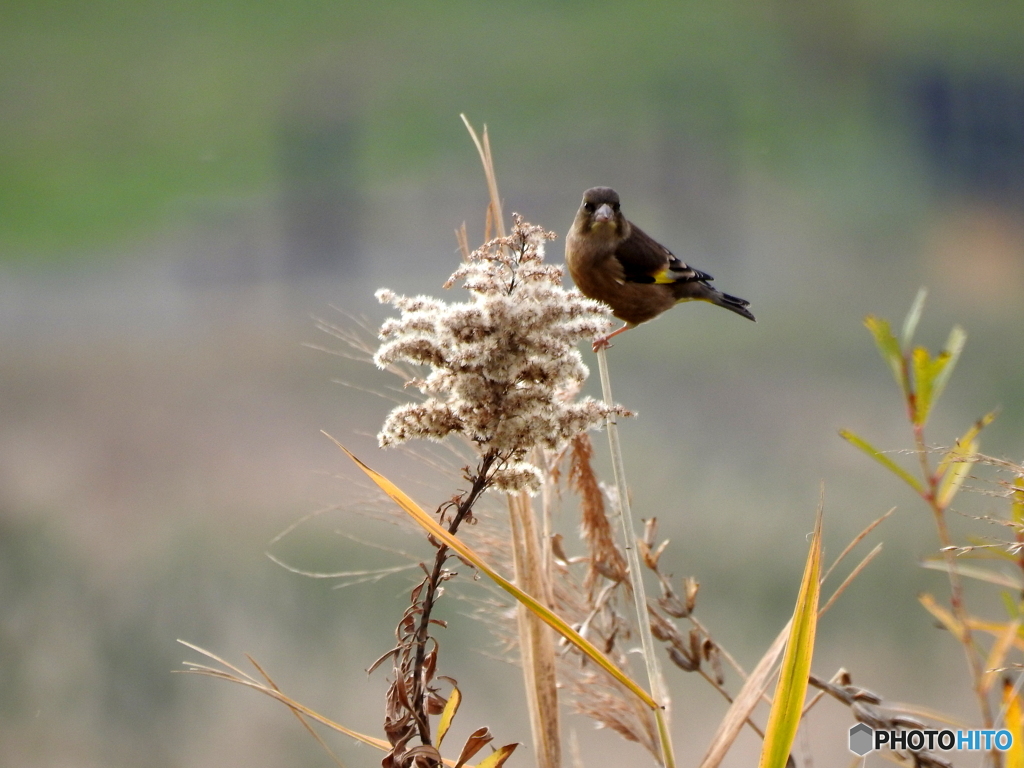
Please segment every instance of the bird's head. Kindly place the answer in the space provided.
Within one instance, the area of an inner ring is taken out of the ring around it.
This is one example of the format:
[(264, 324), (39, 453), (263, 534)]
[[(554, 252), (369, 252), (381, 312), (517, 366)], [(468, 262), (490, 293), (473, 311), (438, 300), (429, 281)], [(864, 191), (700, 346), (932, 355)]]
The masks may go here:
[(576, 219), (576, 226), (584, 233), (590, 233), (601, 236), (623, 238), (628, 236), (628, 224), (621, 212), (619, 196), (614, 190), (608, 187), (593, 187), (584, 193), (583, 200)]

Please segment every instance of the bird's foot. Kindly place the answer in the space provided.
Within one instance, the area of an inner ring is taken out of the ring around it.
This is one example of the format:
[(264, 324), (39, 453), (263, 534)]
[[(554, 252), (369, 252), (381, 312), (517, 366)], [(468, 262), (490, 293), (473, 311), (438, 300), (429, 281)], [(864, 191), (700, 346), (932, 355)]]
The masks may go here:
[(603, 349), (608, 349), (612, 346), (610, 343), (610, 339), (622, 333), (631, 327), (629, 323), (625, 323), (622, 327), (606, 335), (596, 337), (593, 343), (592, 348), (595, 353)]

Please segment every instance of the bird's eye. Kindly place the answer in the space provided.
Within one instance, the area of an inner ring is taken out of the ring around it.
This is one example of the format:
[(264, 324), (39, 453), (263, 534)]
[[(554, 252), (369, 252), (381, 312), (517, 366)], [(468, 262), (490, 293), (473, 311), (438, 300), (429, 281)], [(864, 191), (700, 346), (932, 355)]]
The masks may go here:
[(620, 203), (616, 202), (612, 204), (612, 207), (615, 212), (618, 212), (620, 209)]
[(592, 213), (596, 210), (595, 204), (591, 202), (584, 202), (583, 206), (586, 211)]

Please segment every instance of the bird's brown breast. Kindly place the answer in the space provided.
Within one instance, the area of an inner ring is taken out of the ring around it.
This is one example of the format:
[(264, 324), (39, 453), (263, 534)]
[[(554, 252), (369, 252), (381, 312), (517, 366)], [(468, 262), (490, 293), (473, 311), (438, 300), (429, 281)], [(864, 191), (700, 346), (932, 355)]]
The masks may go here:
[(581, 292), (588, 297), (604, 302), (612, 308), (614, 316), (632, 325), (650, 320), (673, 306), (676, 300), (669, 285), (649, 283), (627, 282), (622, 265), (615, 254), (618, 243), (581, 232), (575, 226), (566, 239), (566, 262), (573, 280)]

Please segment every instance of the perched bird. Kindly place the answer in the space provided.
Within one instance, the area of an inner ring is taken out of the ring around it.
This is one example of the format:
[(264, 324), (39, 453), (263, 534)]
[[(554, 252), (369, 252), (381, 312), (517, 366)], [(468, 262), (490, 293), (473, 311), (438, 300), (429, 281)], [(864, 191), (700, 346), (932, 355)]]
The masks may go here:
[(721, 292), (711, 285), (712, 276), (687, 265), (625, 218), (620, 209), (619, 195), (609, 187), (594, 187), (586, 191), (566, 241), (566, 262), (573, 280), (584, 295), (604, 302), (612, 308), (613, 315), (625, 323), (623, 327), (594, 341), (594, 351), (608, 347), (611, 338), (659, 315), (681, 301), (702, 300), (726, 308), (752, 321), (754, 317), (747, 308), (750, 302)]

